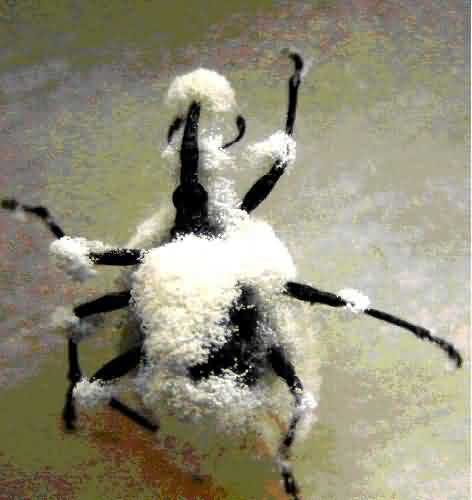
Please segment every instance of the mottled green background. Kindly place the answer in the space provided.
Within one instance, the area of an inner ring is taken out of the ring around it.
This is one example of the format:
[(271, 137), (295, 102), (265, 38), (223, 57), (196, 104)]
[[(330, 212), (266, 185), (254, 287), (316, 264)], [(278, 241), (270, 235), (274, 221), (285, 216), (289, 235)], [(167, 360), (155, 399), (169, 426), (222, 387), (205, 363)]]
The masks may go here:
[[(0, 196), (15, 195), (24, 202), (47, 204), (68, 233), (118, 244), (125, 242), (139, 221), (170, 201), (171, 177), (159, 158), (171, 116), (161, 103), (172, 77), (202, 65), (223, 72), (232, 83), (249, 128), (244, 143), (233, 148), (237, 156), (249, 142), (262, 139), (282, 126), (286, 104), (286, 79), (292, 68), (280, 53), (283, 47), (296, 46), (312, 64), (302, 84), (296, 128), (298, 160), (291, 174), (283, 178), (269, 200), (256, 213), (272, 223), (293, 254), (301, 280), (331, 291), (353, 286), (367, 293), (375, 306), (431, 328), (457, 345), (467, 361), (462, 371), (450, 372), (443, 353), (401, 331), (364, 317), (352, 318), (338, 310), (297, 308), (311, 326), (305, 335), (317, 335), (319, 350), (304, 352), (305, 364), (321, 363), (322, 384), (316, 426), (294, 449), (294, 466), (306, 500), (464, 500), (470, 498), (467, 473), (470, 467), (469, 360), (470, 247), (469, 222), (469, 3), (458, 1), (224, 1), (9, 1), (0, 1)], [(157, 442), (108, 413), (81, 417), (81, 429), (74, 435), (64, 434), (59, 421), (65, 388), (66, 359), (64, 337), (49, 326), (56, 306), (75, 304), (110, 289), (115, 272), (107, 270), (83, 287), (72, 283), (48, 262), (49, 233), (38, 223), (22, 224), (2, 212), (0, 225), (0, 499), (109, 499), (194, 498), (201, 489), (201, 498), (255, 499), (284, 497), (269, 456), (258, 461), (249, 453), (227, 451), (206, 466), (203, 482), (173, 466), (191, 461), (172, 449), (172, 433), (182, 441), (182, 430), (170, 423)], [(81, 347), (84, 366), (90, 373), (117, 351), (118, 336), (111, 324)], [(236, 176), (241, 195), (263, 171), (243, 166)]]

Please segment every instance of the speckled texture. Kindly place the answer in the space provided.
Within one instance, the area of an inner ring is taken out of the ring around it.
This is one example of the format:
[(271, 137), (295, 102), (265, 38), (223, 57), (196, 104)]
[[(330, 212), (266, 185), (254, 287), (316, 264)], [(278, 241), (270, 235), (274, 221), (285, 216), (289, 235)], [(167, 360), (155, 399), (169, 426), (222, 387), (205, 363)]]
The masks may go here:
[[(242, 155), (245, 145), (266, 138), (283, 125), (286, 102), (286, 79), (292, 67), (278, 51), (289, 45), (296, 45), (312, 63), (302, 85), (296, 126), (297, 158), (290, 176), (283, 178), (270, 198), (257, 211), (257, 216), (269, 221), (290, 250), (302, 279), (328, 291), (357, 288), (371, 298), (372, 305), (429, 327), (455, 343), (467, 361), (462, 372), (447, 372), (443, 353), (399, 330), (364, 317), (320, 307), (293, 306), (306, 325), (302, 379), (310, 380), (310, 361), (321, 364), (322, 382), (317, 424), (294, 447), (294, 470), (308, 500), (468, 500), (469, 436), (469, 197), (468, 15), (463, 2), (414, 1), (206, 2), (199, 11), (182, 0), (161, 7), (142, 1), (100, 7), (91, 2), (3, 2), (0, 7), (0, 193), (32, 203), (43, 201), (69, 234), (114, 244), (128, 240), (137, 224), (169, 201), (173, 178), (161, 164), (160, 153), (172, 116), (162, 107), (166, 88), (175, 76), (201, 66), (222, 71), (235, 88), (239, 110), (249, 123), (246, 139), (231, 152)], [(89, 417), (82, 413), (77, 436), (64, 435), (59, 422), (66, 386), (64, 336), (48, 325), (56, 306), (75, 304), (114, 288), (115, 271), (101, 270), (97, 278), (80, 287), (52, 267), (48, 259), (49, 234), (38, 222), (23, 224), (1, 212), (0, 265), (0, 369), (2, 412), (0, 427), (0, 491), (9, 498), (39, 497), (80, 499), (115, 498), (284, 498), (268, 447), (250, 437), (242, 450), (227, 442), (204, 456), (211, 429), (183, 427), (168, 418), (156, 442), (117, 416), (104, 412)], [(88, 375), (118, 351), (121, 313), (112, 313), (95, 336), (80, 348)], [(238, 193), (242, 195), (262, 171), (246, 168), (242, 158), (241, 168), (231, 172)], [(234, 137), (234, 126), (224, 130), (224, 137)], [(203, 482), (194, 481), (190, 471), (203, 475)], [(192, 13), (192, 23), (181, 22)]]

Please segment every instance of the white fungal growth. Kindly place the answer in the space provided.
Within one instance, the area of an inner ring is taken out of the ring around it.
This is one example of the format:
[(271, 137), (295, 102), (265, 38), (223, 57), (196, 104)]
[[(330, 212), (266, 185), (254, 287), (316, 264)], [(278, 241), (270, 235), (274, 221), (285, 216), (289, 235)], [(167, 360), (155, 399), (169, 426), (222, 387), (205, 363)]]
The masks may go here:
[(176, 412), (180, 420), (193, 422), (198, 425), (203, 420), (217, 415), (218, 417), (215, 421), (219, 431), (228, 432), (236, 432), (240, 429), (254, 424), (257, 416), (265, 411), (269, 393), (260, 383), (257, 387), (250, 388), (240, 382), (240, 377), (230, 370), (225, 370), (218, 376), (211, 376), (196, 383), (184, 375), (176, 375), (169, 371), (160, 369), (155, 375), (147, 378), (143, 398), (146, 407), (157, 413), (168, 410)]
[(210, 172), (220, 171), (229, 167), (233, 167), (234, 165), (233, 158), (226, 150), (222, 149), (223, 143), (223, 138), (222, 134), (217, 134), (204, 130), (201, 137), (200, 142), (201, 169), (204, 173), (209, 171)]
[(316, 419), (315, 411), (318, 405), (312, 393), (306, 390), (303, 394), (302, 399), (299, 405), (295, 411), (295, 416), (300, 418), (298, 425), (298, 436), (301, 437), (305, 436), (308, 433)]
[(215, 71), (199, 68), (199, 69), (174, 79), (169, 88), (167, 96), (167, 101), (170, 106), (177, 108), (177, 111), (180, 115), (186, 113), (190, 104), (194, 101), (200, 103), (203, 109), (214, 113), (227, 112), (234, 108), (235, 104), (235, 94), (230, 84), (226, 78)]
[(338, 292), (338, 295), (347, 302), (346, 308), (357, 315), (360, 312), (364, 312), (370, 305), (370, 301), (368, 297), (357, 290), (353, 289), (343, 289)]
[(156, 213), (138, 225), (135, 233), (125, 245), (126, 248), (139, 248), (146, 249), (159, 246), (161, 244), (169, 237), (169, 228), (172, 227), (175, 217), (175, 211), (173, 207), (166, 205), (159, 209)]
[(280, 168), (283, 168), (283, 164), (287, 163), (286, 170), (293, 164), (296, 158), (296, 143), (293, 138), (283, 131), (277, 131), (267, 139), (249, 146), (248, 147), (245, 156), (250, 163), (258, 167), (264, 162), (272, 165), (275, 161), (280, 160)]
[(73, 397), (80, 405), (88, 409), (92, 409), (100, 404), (107, 403), (113, 395), (114, 391), (111, 384), (98, 381), (94, 381), (92, 382), (86, 378), (82, 378), (76, 385), (73, 391)]
[(229, 231), (233, 229), (242, 222), (242, 219), (247, 218), (247, 212), (243, 211), (238, 208), (240, 204), (240, 200), (234, 186), (234, 181), (222, 177), (218, 177), (209, 181), (209, 197), (208, 204), (209, 216), (212, 222), (223, 231), (225, 230)]
[(53, 313), (51, 319), (51, 326), (54, 328), (60, 328), (64, 329), (69, 338), (73, 338), (77, 343), (84, 338), (90, 336), (94, 331), (94, 327), (85, 320), (78, 318), (70, 308), (62, 307), (57, 307)]
[(13, 211), (12, 214), (15, 219), (19, 222), (24, 222), (27, 220), (25, 211), (21, 206), (17, 206)]
[(255, 409), (263, 396), (258, 395), (254, 401), (254, 390), (240, 384), (237, 375), (230, 371), (222, 377), (213, 377), (197, 382), (188, 378), (187, 367), (208, 360), (210, 349), (223, 345), (232, 331), (221, 321), (227, 317), (229, 307), (239, 295), (241, 285), (253, 285), (257, 291), (259, 299), (264, 302), (276, 300), (283, 289), (285, 283), (295, 277), (296, 269), (286, 247), (275, 235), (271, 227), (266, 223), (245, 217), (229, 231), (224, 232), (221, 238), (203, 238), (190, 234), (148, 252), (133, 276), (132, 294), (134, 306), (139, 317), (145, 337), (144, 346), (151, 366), (155, 364), (155, 373), (151, 373), (143, 383), (143, 396), (146, 406), (158, 409), (164, 401), (181, 414), (183, 406), (196, 418), (206, 412), (215, 412), (231, 407), (231, 413), (248, 411), (247, 405)]
[(74, 238), (65, 236), (52, 242), (50, 246), (50, 250), (56, 260), (57, 266), (64, 271), (73, 279), (78, 281), (82, 281), (96, 274), (93, 264), (87, 255), (91, 252), (98, 252), (106, 250), (108, 247), (99, 241), (91, 241), (81, 237)]

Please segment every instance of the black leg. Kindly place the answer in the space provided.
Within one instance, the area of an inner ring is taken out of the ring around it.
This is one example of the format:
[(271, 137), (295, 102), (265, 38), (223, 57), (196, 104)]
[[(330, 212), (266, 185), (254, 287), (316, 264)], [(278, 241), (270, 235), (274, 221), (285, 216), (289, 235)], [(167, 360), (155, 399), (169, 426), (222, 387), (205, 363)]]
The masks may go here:
[[(439, 337), (433, 336), (430, 331), (420, 326), (411, 323), (397, 317), (376, 309), (371, 308), (367, 308), (362, 312), (367, 315), (386, 322), (400, 327), (409, 331), (422, 340), (426, 340), (437, 345), (447, 354), (449, 358), (455, 362), (457, 367), (461, 367), (463, 361), (460, 353), (456, 350), (452, 344)], [(332, 293), (319, 290), (308, 285), (292, 282), (288, 282), (285, 287), (285, 293), (291, 297), (314, 304), (318, 303), (335, 307), (343, 307), (349, 305), (349, 302), (337, 295)]]
[[(82, 376), (78, 356), (78, 347), (76, 338), (70, 338), (68, 341), (68, 360), (69, 364), (68, 377), (70, 384), (66, 394), (66, 399), (63, 413), (63, 417), (66, 429), (71, 430), (75, 428), (74, 423), (77, 418), (73, 400), (73, 391), (77, 383)], [(123, 308), (128, 306), (130, 298), (130, 291), (111, 293), (89, 302), (80, 305), (74, 308), (74, 314), (80, 319), (94, 314), (106, 312)]]
[(286, 123), (286, 132), (288, 135), (292, 135), (296, 116), (297, 103), (298, 95), (298, 91), (301, 81), (301, 73), (303, 69), (304, 64), (302, 59), (300, 55), (296, 53), (289, 53), (289, 57), (291, 58), (294, 63), (295, 71), (289, 81), (289, 92), (288, 109)]
[(81, 379), (82, 375), (78, 358), (78, 350), (77, 343), (71, 337), (68, 341), (68, 355), (69, 369), (67, 377), (70, 382), (66, 395), (66, 400), (62, 415), (66, 429), (71, 430), (75, 429), (75, 422), (77, 418), (73, 398), (73, 391), (78, 381)]
[[(287, 166), (287, 162), (283, 162), (277, 159), (268, 173), (264, 175), (252, 186), (244, 197), (240, 208), (249, 213), (253, 211), (263, 201), (264, 201), (273, 189), (275, 185), (284, 172)], [(289, 81), (289, 91), (288, 108), (285, 131), (288, 135), (292, 136), (296, 115), (298, 91), (301, 81), (301, 72), (303, 68), (303, 61), (299, 54), (294, 53), (290, 53), (289, 56), (294, 63), (295, 69), (294, 73)]]
[(275, 373), (286, 382), (289, 389), (295, 400), (295, 410), (290, 418), (288, 430), (279, 448), (278, 455), (279, 468), (283, 479), (286, 493), (294, 500), (300, 500), (299, 493), (300, 491), (288, 461), (290, 458), (290, 449), (295, 438), (296, 428), (300, 420), (301, 416), (299, 409), (302, 400), (303, 390), (303, 386), (296, 374), (293, 366), (287, 358), (282, 348), (274, 345), (270, 350), (268, 355), (268, 359)]
[(159, 429), (159, 425), (156, 424), (148, 420), (144, 417), (118, 400), (114, 398), (112, 398), (109, 403), (109, 405), (123, 415), (142, 427), (150, 431), (155, 432)]
[(227, 143), (222, 146), (222, 150), (228, 148), (241, 140), (245, 133), (246, 127), (246, 123), (244, 118), (240, 115), (238, 115), (236, 120), (236, 124), (238, 129), (238, 134), (235, 139)]
[[(123, 376), (138, 366), (142, 358), (142, 347), (138, 346), (111, 360), (106, 364), (92, 376), (91, 381), (110, 381)], [(116, 410), (139, 425), (154, 432), (158, 430), (158, 425), (151, 422), (115, 398), (111, 398), (109, 405)]]
[(129, 266), (141, 263), (145, 251), (138, 249), (113, 249), (101, 252), (90, 252), (88, 255), (89, 259), (95, 264), (99, 265), (120, 266)]
[(104, 381), (102, 382), (110, 381), (123, 376), (138, 366), (142, 356), (142, 346), (137, 346), (111, 360), (102, 367), (91, 377), (90, 381)]
[[(142, 355), (142, 347), (138, 346), (115, 358), (106, 364), (93, 375), (90, 382), (97, 381), (110, 381), (125, 375), (139, 365)], [(70, 376), (71, 384), (66, 396), (66, 402), (63, 414), (64, 421), (67, 429), (71, 430), (75, 429), (75, 422), (77, 417), (74, 405), (73, 394), (74, 388), (81, 378), (81, 372), (78, 363), (77, 346), (71, 339), (69, 342), (69, 360), (71, 368), (69, 372)], [(115, 398), (111, 398), (109, 402), (110, 407), (116, 410), (139, 425), (149, 430), (154, 431), (158, 431), (158, 425), (152, 423), (132, 409)]]
[(49, 210), (45, 207), (41, 206), (33, 206), (21, 204), (17, 200), (13, 199), (3, 199), (1, 202), (1, 208), (12, 211), (18, 210), (22, 210), (27, 213), (31, 213), (39, 218), (44, 222), (51, 232), (56, 238), (62, 238), (65, 234), (63, 230), (60, 227), (54, 220), (50, 214)]
[(125, 291), (119, 292), (110, 293), (91, 301), (79, 305), (74, 308), (74, 314), (79, 318), (83, 318), (95, 314), (117, 310), (128, 306), (131, 296), (130, 291)]
[[(120, 266), (136, 265), (140, 263), (143, 255), (143, 251), (138, 249), (114, 249), (102, 252), (89, 252), (89, 258), (94, 264)], [(43, 206), (33, 206), (19, 203), (16, 199), (3, 199), (1, 202), (1, 208), (12, 211), (21, 210), (34, 215), (41, 219), (46, 225), (54, 236), (59, 239), (65, 236), (64, 232), (54, 220), (47, 208)]]

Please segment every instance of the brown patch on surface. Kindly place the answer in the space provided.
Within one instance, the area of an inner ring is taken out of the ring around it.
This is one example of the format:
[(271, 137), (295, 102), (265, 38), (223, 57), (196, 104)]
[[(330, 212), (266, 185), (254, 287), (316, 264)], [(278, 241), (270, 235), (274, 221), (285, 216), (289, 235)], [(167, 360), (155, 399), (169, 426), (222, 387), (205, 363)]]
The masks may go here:
[[(93, 442), (104, 456), (103, 462), (107, 468), (112, 466), (110, 473), (122, 483), (124, 487), (128, 487), (130, 497), (143, 486), (156, 491), (156, 499), (163, 498), (170, 500), (179, 498), (205, 500), (227, 500), (231, 498), (223, 488), (215, 486), (210, 476), (196, 475), (182, 469), (171, 461), (170, 457), (166, 456), (166, 452), (156, 446), (157, 441), (153, 433), (138, 428), (135, 423), (108, 409), (107, 409), (93, 416), (81, 415), (81, 426), (87, 429), (88, 438)], [(263, 487), (264, 495), (260, 500), (287, 500), (280, 479), (265, 480)], [(189, 446), (185, 451), (184, 464), (189, 466), (190, 470), (198, 470), (198, 458)], [(260, 440), (248, 446), (255, 449), (257, 454), (263, 457), (272, 456), (268, 446)], [(129, 475), (129, 466), (130, 462), (140, 472), (134, 477)]]
[(93, 418), (89, 418), (90, 436), (104, 455), (106, 463), (112, 464), (116, 467), (115, 474), (126, 470), (126, 464), (132, 461), (137, 467), (140, 477), (130, 477), (126, 480), (130, 489), (130, 494), (144, 482), (146, 486), (159, 492), (160, 496), (169, 499), (180, 496), (191, 499), (214, 500), (226, 498), (225, 491), (213, 485), (210, 478), (201, 478), (195, 479), (193, 475), (182, 470), (168, 460), (164, 453), (156, 447), (154, 434), (140, 429), (131, 421), (110, 410), (105, 410)]

